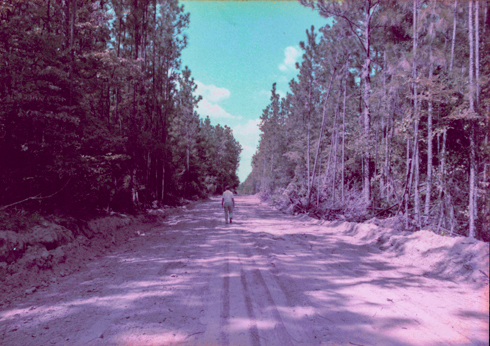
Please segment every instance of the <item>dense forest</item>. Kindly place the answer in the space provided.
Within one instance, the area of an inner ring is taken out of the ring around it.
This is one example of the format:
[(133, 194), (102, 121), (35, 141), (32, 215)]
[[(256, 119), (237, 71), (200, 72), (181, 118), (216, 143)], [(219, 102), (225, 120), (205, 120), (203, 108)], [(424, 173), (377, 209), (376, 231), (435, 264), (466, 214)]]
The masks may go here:
[(229, 127), (211, 124), (209, 118), (201, 119), (195, 109), (200, 99), (194, 95), (196, 85), (188, 67), (181, 67), (180, 56), (188, 41), (184, 31), (189, 24), (189, 16), (177, 0), (7, 0), (0, 4), (0, 211), (12, 207), (41, 209), (47, 212), (87, 209), (134, 210), (152, 205), (175, 204), (184, 199), (194, 199), (221, 192), (225, 185), (237, 186), (239, 182), (236, 174), (241, 148)]
[(320, 15), (333, 19), (332, 25), (306, 31), (307, 39), (299, 44), (303, 51), (302, 62), (297, 63), (297, 77), (290, 82), (290, 92), (282, 99), (273, 84), (269, 104), (263, 111), (260, 124), (261, 134), (260, 145), (253, 159), (253, 171), (241, 186), (242, 190), (251, 193), (260, 192), (264, 198), (288, 206), (298, 212), (308, 212), (327, 219), (363, 220), (374, 217), (402, 216), (407, 229), (431, 229), (440, 234), (463, 235), (489, 241), (489, 152), (488, 138), (490, 115), (490, 14), (488, 1), (426, 0), (398, 1), (345, 0), (341, 1), (301, 0), (302, 4), (318, 11)]

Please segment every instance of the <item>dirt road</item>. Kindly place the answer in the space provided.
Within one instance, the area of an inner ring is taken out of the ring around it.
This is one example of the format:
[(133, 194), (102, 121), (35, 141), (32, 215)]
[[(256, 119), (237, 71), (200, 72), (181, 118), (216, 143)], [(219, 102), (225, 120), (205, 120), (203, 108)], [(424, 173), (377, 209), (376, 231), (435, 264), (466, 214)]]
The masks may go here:
[(422, 270), (405, 259), (390, 257), (376, 246), (364, 244), (331, 228), (324, 228), (316, 222), (284, 215), (259, 203), (255, 196), (236, 198), (238, 208), (233, 224), (225, 225), (219, 199), (196, 205), (181, 214), (170, 217), (163, 225), (132, 239), (107, 255), (93, 260), (87, 269), (69, 276), (29, 296), (13, 307), (0, 311), (0, 345), (10, 345), (298, 345), (488, 345), (488, 288), (481, 289), (432, 276), (424, 276)]

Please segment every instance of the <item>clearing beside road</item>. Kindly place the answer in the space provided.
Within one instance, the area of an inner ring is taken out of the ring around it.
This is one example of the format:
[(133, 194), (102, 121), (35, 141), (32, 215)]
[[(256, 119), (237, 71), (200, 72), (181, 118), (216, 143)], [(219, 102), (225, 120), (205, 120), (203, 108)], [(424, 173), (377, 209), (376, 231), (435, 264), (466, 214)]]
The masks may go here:
[(92, 261), (81, 271), (65, 277), (0, 310), (0, 344), (7, 345), (329, 345), (488, 345), (489, 329), (488, 244), (464, 238), (442, 237), (427, 231), (403, 233), (369, 224), (356, 224), (345, 222), (321, 222), (309, 218), (285, 215), (263, 204), (254, 196), (235, 196), (237, 207), (233, 224), (225, 224), (220, 198), (193, 205), (178, 215), (171, 215), (159, 226), (140, 234)]

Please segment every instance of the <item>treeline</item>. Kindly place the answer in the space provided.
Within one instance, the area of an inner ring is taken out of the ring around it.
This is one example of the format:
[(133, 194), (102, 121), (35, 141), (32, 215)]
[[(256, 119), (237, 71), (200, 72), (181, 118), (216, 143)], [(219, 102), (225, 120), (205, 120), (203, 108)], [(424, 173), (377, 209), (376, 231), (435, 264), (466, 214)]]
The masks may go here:
[(189, 16), (176, 0), (60, 0), (5, 0), (0, 6), (0, 207), (28, 199), (22, 206), (30, 205), (47, 209), (78, 209), (109, 208), (122, 210), (148, 206), (155, 200), (163, 204), (172, 204), (183, 198), (196, 198), (220, 191), (224, 185), (238, 186), (237, 169), (241, 148), (228, 127), (212, 126), (209, 119), (200, 119), (195, 109), (199, 99), (193, 96), (196, 86), (188, 68), (181, 69), (180, 55), (188, 42), (183, 30), (189, 25)]
[(326, 218), (346, 217), (355, 220), (402, 215), (407, 229), (430, 228), (437, 232), (465, 235), (489, 241), (489, 148), (488, 141), (490, 114), (490, 14), (488, 1), (439, 1), (431, 0), (395, 1), (316, 1), (302, 0), (304, 5), (314, 7), (322, 16), (334, 18), (333, 25), (307, 31), (307, 40), (300, 44), (304, 54), (301, 63), (297, 64), (298, 76), (290, 82), (290, 92), (281, 100), (273, 84), (271, 102), (262, 113), (260, 145), (253, 159), (253, 171), (241, 188), (246, 191), (274, 198), (298, 211), (310, 212)]

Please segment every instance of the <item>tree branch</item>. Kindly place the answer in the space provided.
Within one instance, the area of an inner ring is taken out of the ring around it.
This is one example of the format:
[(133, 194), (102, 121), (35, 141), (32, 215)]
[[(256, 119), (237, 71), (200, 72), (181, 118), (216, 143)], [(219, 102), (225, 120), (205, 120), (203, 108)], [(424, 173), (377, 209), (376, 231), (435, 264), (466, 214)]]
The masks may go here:
[(328, 15), (343, 18), (349, 25), (351, 31), (357, 39), (358, 39), (361, 46), (365, 51), (364, 46), (364, 45), (361, 38), (356, 31), (356, 29), (361, 29), (361, 27), (357, 24), (352, 21), (345, 15), (344, 14), (333, 11), (331, 11), (320, 5), (318, 5), (319, 13), (325, 16)]
[(38, 194), (37, 196), (32, 196), (20, 201), (4, 206), (0, 207), (0, 211), (8, 208), (15, 205), (23, 203), (30, 200), (40, 200), (50, 198), (62, 191), (67, 185), (71, 179), (71, 177), (62, 188), (54, 193), (48, 196), (42, 197), (38, 197), (42, 194)]

